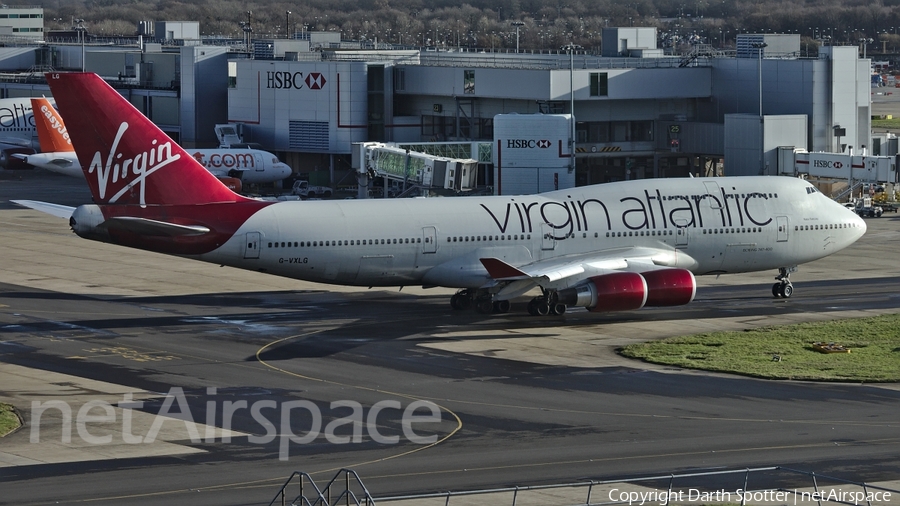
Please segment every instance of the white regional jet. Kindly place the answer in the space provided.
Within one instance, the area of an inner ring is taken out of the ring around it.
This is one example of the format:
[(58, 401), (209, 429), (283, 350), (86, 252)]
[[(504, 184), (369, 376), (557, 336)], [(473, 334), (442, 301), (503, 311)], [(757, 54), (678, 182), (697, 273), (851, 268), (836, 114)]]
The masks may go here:
[(819, 259), (851, 245), (867, 231), (863, 219), (826, 197), (806, 181), (785, 177), (698, 178), (631, 181), (567, 189), (536, 195), (421, 199), (263, 202), (232, 193), (96, 75), (48, 73), (48, 82), (63, 114), (76, 120), (69, 130), (81, 159), (91, 163), (85, 171), (95, 203), (72, 208), (25, 200), (18, 203), (70, 219), (71, 228), (81, 237), (305, 280), (337, 284), (369, 286), (423, 285), (460, 288), (450, 301), (457, 310), (473, 305), (482, 313), (509, 311), (509, 300), (539, 286), (542, 293), (528, 304), (530, 314), (560, 314), (573, 305), (596, 311), (615, 311), (689, 303), (696, 293), (695, 274), (716, 274), (778, 269), (780, 273), (771, 292), (785, 298), (794, 292), (788, 276), (798, 264)]
[[(193, 149), (188, 152), (214, 175), (220, 178), (234, 178), (245, 184), (271, 183), (285, 179), (292, 173), (291, 168), (271, 153), (254, 149)], [(33, 98), (32, 109), (36, 111), (35, 120), (42, 153), (27, 155), (15, 155), (31, 165), (74, 177), (85, 177), (65, 124), (61, 116), (46, 98)]]

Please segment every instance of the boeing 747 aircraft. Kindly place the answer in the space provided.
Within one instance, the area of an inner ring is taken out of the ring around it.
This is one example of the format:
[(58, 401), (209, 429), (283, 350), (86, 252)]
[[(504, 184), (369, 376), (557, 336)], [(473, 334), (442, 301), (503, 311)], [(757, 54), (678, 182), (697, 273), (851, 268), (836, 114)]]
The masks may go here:
[(751, 177), (639, 180), (575, 188), (536, 195), (351, 201), (263, 202), (232, 193), (95, 74), (50, 74), (46, 76), (62, 113), (70, 120), (70, 132), (95, 202), (74, 208), (30, 201), (18, 203), (69, 219), (73, 231), (85, 238), (310, 281), (359, 286), (439, 286), (460, 288), (450, 301), (456, 310), (472, 306), (482, 313), (509, 311), (509, 300), (538, 287), (542, 292), (527, 305), (533, 315), (561, 314), (571, 305), (598, 312), (688, 304), (696, 294), (695, 275), (779, 270), (772, 294), (789, 298), (794, 290), (788, 277), (798, 264), (813, 261), (850, 246), (867, 231), (863, 219), (820, 193), (807, 181), (785, 177)]

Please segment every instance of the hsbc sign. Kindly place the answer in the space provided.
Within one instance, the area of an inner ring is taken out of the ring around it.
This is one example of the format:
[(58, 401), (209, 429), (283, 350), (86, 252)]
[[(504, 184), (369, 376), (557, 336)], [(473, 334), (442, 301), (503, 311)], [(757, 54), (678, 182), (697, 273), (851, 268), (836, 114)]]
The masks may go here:
[(839, 169), (843, 168), (843, 162), (839, 161), (835, 161), (819, 159), (815, 159), (817, 160), (813, 160), (813, 166), (820, 168), (830, 168)]
[(271, 89), (302, 89), (319, 90), (323, 88), (327, 82), (323, 74), (317, 72), (313, 72), (306, 74), (302, 72), (272, 71), (268, 71), (266, 88)]
[(517, 149), (530, 148), (528, 149), (539, 148), (544, 149), (548, 148), (552, 145), (551, 141), (547, 140), (519, 139), (506, 139), (506, 148)]

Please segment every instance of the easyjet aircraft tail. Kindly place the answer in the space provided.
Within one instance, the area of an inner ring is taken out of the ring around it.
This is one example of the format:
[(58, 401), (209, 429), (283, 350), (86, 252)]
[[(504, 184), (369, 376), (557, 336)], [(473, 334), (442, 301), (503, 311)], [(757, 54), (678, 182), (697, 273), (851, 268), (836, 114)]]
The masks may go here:
[[(231, 191), (95, 73), (48, 73), (46, 77), (60, 111), (67, 121), (68, 131), (96, 204), (169, 205), (182, 205), (245, 201), (245, 198)], [(151, 177), (155, 172), (167, 168), (165, 177)]]
[(48, 99), (45, 96), (40, 98), (31, 98), (32, 109), (35, 121), (41, 152), (46, 153), (53, 153), (74, 152), (74, 148), (64, 123), (59, 114)]

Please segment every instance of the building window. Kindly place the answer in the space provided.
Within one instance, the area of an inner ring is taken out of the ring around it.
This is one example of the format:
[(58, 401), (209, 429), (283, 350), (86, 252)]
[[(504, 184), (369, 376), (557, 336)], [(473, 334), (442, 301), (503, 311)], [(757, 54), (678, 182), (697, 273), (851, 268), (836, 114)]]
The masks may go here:
[(589, 79), (590, 87), (590, 96), (594, 97), (601, 96), (608, 96), (608, 88), (607, 73), (590, 73)]
[(394, 72), (394, 91), (406, 91), (405, 73), (405, 69), (401, 68), (396, 68)]
[(237, 62), (228, 62), (228, 88), (236, 88), (237, 80)]
[(464, 70), (464, 94), (475, 94), (475, 70)]
[(653, 141), (653, 121), (631, 121), (631, 141)]

